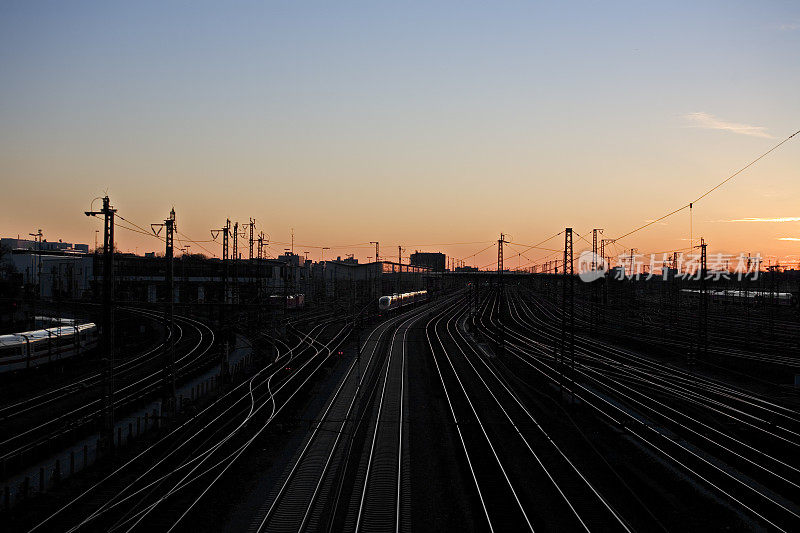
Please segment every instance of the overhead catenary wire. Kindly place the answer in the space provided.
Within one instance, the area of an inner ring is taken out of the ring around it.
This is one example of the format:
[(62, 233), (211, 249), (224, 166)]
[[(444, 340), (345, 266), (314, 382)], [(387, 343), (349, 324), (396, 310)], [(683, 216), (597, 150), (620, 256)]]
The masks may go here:
[(532, 249), (540, 247), (543, 244), (564, 233), (564, 230), (563, 230), (533, 245), (531, 245), (520, 243), (513, 243), (518, 245), (527, 247), (526, 252), (528, 248), (529, 249)]
[[(517, 252), (520, 256), (524, 257), (527, 261), (526, 265), (532, 262), (534, 262), (534, 260), (526, 256), (524, 252)], [(512, 246), (518, 247), (518, 245), (515, 245), (511, 243), (507, 243)]]
[(164, 243), (164, 238), (151, 232), (147, 232), (131, 227), (129, 227), (123, 224), (117, 223), (116, 222), (115, 227), (120, 229), (124, 229), (131, 232), (155, 238)]
[(556, 250), (539, 258), (535, 260), (532, 260), (527, 263), (522, 264), (520, 268), (526, 268), (532, 266), (543, 265), (549, 258), (554, 256), (558, 257), (558, 255), (563, 254), (563, 250)]
[[(692, 201), (629, 231), (610, 241), (616, 247), (618, 241), (649, 227), (684, 210), (691, 207), (763, 159), (799, 134), (800, 129), (781, 141), (700, 195)], [(470, 255), (460, 258), (462, 261), (476, 256), (486, 251), (494, 245), (494, 241), (471, 241), (467, 242), (420, 244), (410, 244), (406, 246), (449, 246), (490, 243), (488, 246)], [(364, 242), (355, 244), (330, 246), (293, 243), (296, 245), (308, 248), (323, 249), (369, 248), (371, 243)], [(164, 242), (163, 238), (148, 231), (144, 228), (116, 213), (119, 219), (130, 224), (133, 228), (118, 224), (122, 229), (155, 237)], [(541, 247), (546, 242), (562, 234), (563, 230), (534, 245), (518, 243), (508, 243), (525, 247), (525, 251), (517, 252), (530, 261), (524, 253), (531, 249), (539, 249), (549, 251), (557, 251), (549, 248)], [(217, 255), (200, 243), (210, 241), (197, 241), (176, 230), (186, 240), (198, 246), (213, 256)], [(282, 245), (289, 245), (289, 242), (272, 241), (272, 243)], [(588, 242), (581, 234), (576, 235), (588, 243)], [(234, 238), (238, 240), (240, 236), (235, 234)]]
[[(214, 257), (218, 255), (201, 244), (203, 242), (208, 242), (210, 241), (199, 241), (191, 239), (190, 237), (176, 229), (175, 232), (180, 235), (183, 236), (184, 240), (188, 241), (194, 244), (196, 244), (201, 248), (210, 254)], [(216, 241), (211, 241), (212, 243)]]
[(620, 240), (667, 218), (690, 207), (710, 194), (749, 168), (768, 155), (799, 134), (800, 134), (800, 129), (772, 147), (720, 182), (692, 201), (658, 218), (649, 221), (645, 224), (634, 229), (616, 238), (615, 240)]
[(163, 239), (151, 231), (140, 226), (134, 222), (125, 218), (117, 212), (115, 217), (120, 220), (124, 221), (138, 229), (140, 231), (148, 235), (154, 236), (163, 241)]

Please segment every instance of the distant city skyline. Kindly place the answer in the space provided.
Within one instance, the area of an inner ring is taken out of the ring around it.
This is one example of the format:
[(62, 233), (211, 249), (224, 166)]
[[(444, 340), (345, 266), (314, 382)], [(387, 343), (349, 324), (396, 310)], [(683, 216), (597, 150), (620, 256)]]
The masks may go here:
[[(396, 260), (398, 244), (406, 257), (415, 251), (441, 252), (481, 268), (496, 261), (496, 241), (502, 231), (515, 243), (533, 245), (569, 227), (590, 241), (592, 227), (605, 228), (604, 238), (614, 238), (687, 204), (800, 128), (799, 84), (800, 5), (790, 2), (714, 2), (656, 5), (625, 2), (559, 5), (524, 3), (324, 4), (28, 2), (0, 4), (0, 166), (4, 203), (0, 216), (1, 236), (25, 236), (41, 227), (46, 239), (93, 244), (98, 222), (82, 215), (94, 198), (108, 193), (122, 217), (147, 230), (176, 207), (178, 231), (198, 241), (211, 240), (210, 230), (252, 217), (272, 240), (271, 255), (282, 253), (295, 233), (295, 252), (319, 260), (324, 246), (326, 259), (353, 253), (362, 261), (375, 254), (371, 241), (380, 241), (381, 255)], [(800, 140), (796, 137), (694, 206), (691, 237), (704, 237), (713, 251), (733, 254), (752, 252), (790, 262), (800, 261)], [(685, 249), (691, 232), (688, 212), (684, 211), (624, 239), (617, 247), (647, 253)], [(156, 239), (120, 228), (116, 238), (121, 251), (162, 251)], [(522, 265), (557, 257), (564, 238), (549, 241), (519, 258)], [(190, 250), (203, 253), (221, 253), (218, 243), (202, 242)], [(519, 247), (507, 247), (506, 266), (516, 269)], [(588, 244), (576, 237), (576, 250)]]

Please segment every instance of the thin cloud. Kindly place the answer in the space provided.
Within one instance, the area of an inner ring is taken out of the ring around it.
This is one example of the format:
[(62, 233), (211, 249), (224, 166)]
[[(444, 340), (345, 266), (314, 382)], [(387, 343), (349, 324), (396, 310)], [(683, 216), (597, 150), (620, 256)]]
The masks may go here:
[(800, 29), (800, 22), (795, 21), (795, 22), (781, 24), (778, 28), (782, 31), (793, 31), (799, 29)]
[(703, 112), (696, 112), (684, 115), (684, 118), (691, 122), (693, 127), (707, 129), (728, 131), (739, 134), (764, 138), (773, 138), (773, 136), (767, 133), (764, 127), (723, 121), (710, 114)]
[(796, 237), (781, 237), (777, 239), (783, 241), (800, 241), (800, 238)]
[(756, 223), (760, 222), (773, 223), (796, 222), (800, 222), (800, 217), (782, 217), (770, 218), (750, 217), (746, 218), (708, 221), (707, 222), (739, 223)]

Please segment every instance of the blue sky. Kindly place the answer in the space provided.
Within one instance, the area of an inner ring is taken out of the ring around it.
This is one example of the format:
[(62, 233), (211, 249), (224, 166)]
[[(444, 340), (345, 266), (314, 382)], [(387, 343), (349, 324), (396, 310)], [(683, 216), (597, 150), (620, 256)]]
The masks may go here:
[[(336, 2), (2, 2), (0, 6), (0, 175), (14, 208), (0, 216), (4, 233), (25, 233), (36, 224), (48, 225), (49, 234), (84, 242), (94, 229), (78, 216), (87, 202), (107, 189), (118, 206), (141, 224), (161, 219), (173, 203), (191, 235), (204, 235), (226, 217), (263, 220), (268, 233), (285, 236), (292, 226), (311, 243), (382, 241), (390, 244), (487, 240), (504, 230), (526, 243), (566, 226), (604, 226), (613, 235), (677, 207), (799, 128), (800, 3), (794, 2), (579, 2), (566, 8), (556, 3), (512, 2)], [(799, 147), (794, 142), (706, 205), (698, 220), (797, 216)], [(728, 248), (761, 246), (790, 254), (792, 243), (777, 238), (800, 233), (800, 226), (763, 226), (745, 242), (735, 241), (736, 232), (708, 223), (708, 237)], [(681, 226), (642, 236), (642, 246), (674, 246), (686, 229)], [(37, 219), (22, 207), (34, 192), (45, 205), (60, 206)], [(421, 219), (386, 218), (386, 212), (424, 215)], [(149, 243), (132, 234), (129, 242), (145, 248)], [(659, 192), (645, 190), (644, 183), (662, 184)]]

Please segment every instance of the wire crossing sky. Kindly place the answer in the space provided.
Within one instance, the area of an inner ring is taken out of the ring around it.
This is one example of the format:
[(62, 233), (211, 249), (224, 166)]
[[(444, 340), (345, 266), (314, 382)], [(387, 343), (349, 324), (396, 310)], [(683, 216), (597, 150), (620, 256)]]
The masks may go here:
[[(441, 251), (479, 266), (492, 261), (499, 232), (510, 234), (513, 243), (538, 243), (565, 228), (603, 228), (609, 238), (643, 227), (625, 238), (625, 247), (643, 250), (678, 250), (689, 245), (689, 213), (657, 219), (723, 180), (797, 130), (800, 116), (798, 53), (800, 49), (800, 6), (795, 2), (676, 2), (659, 5), (637, 2), (576, 3), (478, 2), (30, 2), (0, 3), (0, 172), (4, 203), (0, 216), (2, 236), (26, 235), (41, 227), (46, 239), (93, 243), (97, 222), (82, 215), (94, 198), (107, 192), (133, 230), (117, 233), (122, 251), (161, 251), (160, 240), (134, 230), (163, 220), (174, 205), (181, 237), (195, 252), (220, 253), (209, 230), (252, 217), (270, 238), (270, 255), (281, 254), (295, 232), (295, 251), (317, 260), (352, 253), (365, 260), (379, 240), (382, 256), (396, 257), (398, 244), (407, 250)], [(692, 235), (705, 238), (712, 250), (800, 259), (800, 145), (795, 138), (702, 200), (692, 211)], [(524, 247), (515, 250), (535, 261), (553, 252)]]

